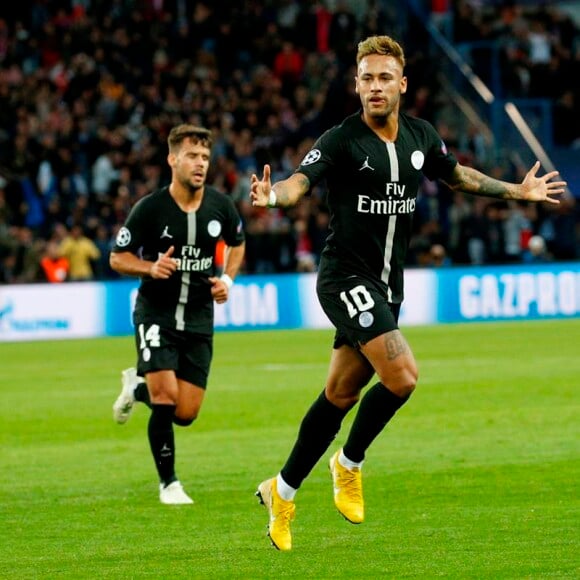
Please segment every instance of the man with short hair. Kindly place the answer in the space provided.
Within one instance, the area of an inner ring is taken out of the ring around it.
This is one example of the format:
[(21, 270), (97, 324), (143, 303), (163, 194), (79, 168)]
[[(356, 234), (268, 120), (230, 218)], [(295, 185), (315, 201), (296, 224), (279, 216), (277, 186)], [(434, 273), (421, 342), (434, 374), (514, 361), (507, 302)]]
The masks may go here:
[[(231, 198), (206, 184), (212, 145), (211, 133), (207, 129), (183, 123), (173, 128), (168, 135), (169, 152), (168, 159), (172, 175), (170, 184), (146, 196), (136, 203), (118, 234), (110, 256), (110, 266), (121, 274), (141, 277), (141, 282), (133, 315), (138, 359), (137, 368), (123, 371), (123, 388), (113, 407), (114, 419), (121, 424), (127, 421), (137, 400), (152, 408), (148, 427), (148, 438), (160, 481), (160, 502), (167, 504), (189, 504), (193, 501), (185, 492), (175, 473), (175, 446), (173, 425), (188, 426), (197, 418), (203, 401), (213, 352), (214, 304), (227, 302), (230, 289), (243, 261), (245, 244), (241, 220)], [(216, 277), (215, 247), (222, 238), (226, 245), (222, 276)]]
[(564, 192), (565, 181), (552, 181), (558, 174), (556, 170), (537, 178), (539, 163), (534, 165), (520, 184), (502, 182), (457, 162), (430, 123), (399, 111), (400, 101), (407, 88), (407, 79), (404, 75), (405, 57), (401, 45), (388, 36), (371, 36), (358, 44), (356, 89), (363, 109), (327, 131), (319, 138), (291, 176), (272, 185), (269, 166), (265, 164), (262, 179), (252, 176), (250, 195), (253, 205), (260, 207), (288, 207), (294, 205), (320, 181), (326, 178), (328, 207), (330, 212), (330, 233), (321, 257), (317, 282), (317, 292), (321, 306), (336, 329), (326, 386), (303, 418), (294, 447), (278, 475), (260, 483), (257, 493), (269, 512), (268, 532), (273, 545), (280, 550), (290, 550), (292, 545), (290, 526), (295, 514), (294, 496), (304, 480), (331, 444), (348, 412), (358, 401), (362, 390), (376, 373), (378, 380), (363, 396), (344, 446), (330, 457), (335, 507), (349, 521), (357, 525), (365, 520), (361, 470), (367, 449), (413, 392), (418, 378), (418, 371), (414, 356), (398, 326), (398, 318), (403, 296), (403, 269), (410, 238), (418, 188), (423, 177), (444, 180), (452, 190), (496, 198), (558, 203), (552, 196)]

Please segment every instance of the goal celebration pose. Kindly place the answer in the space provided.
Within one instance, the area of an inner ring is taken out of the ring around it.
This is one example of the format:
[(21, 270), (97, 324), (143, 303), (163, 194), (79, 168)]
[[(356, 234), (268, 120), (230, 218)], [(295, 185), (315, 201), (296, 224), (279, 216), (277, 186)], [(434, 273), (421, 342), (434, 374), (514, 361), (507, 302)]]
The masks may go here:
[(360, 399), (361, 391), (375, 374), (378, 379), (363, 396), (343, 447), (330, 456), (330, 465), (336, 509), (349, 521), (357, 525), (365, 520), (361, 470), (367, 449), (413, 392), (419, 376), (413, 353), (398, 326), (398, 316), (403, 297), (403, 267), (411, 233), (417, 193), (423, 177), (442, 180), (453, 190), (494, 198), (559, 203), (551, 196), (564, 193), (565, 181), (552, 181), (559, 173), (554, 171), (538, 177), (539, 162), (533, 166), (520, 184), (499, 181), (458, 163), (430, 123), (399, 111), (400, 101), (407, 88), (404, 52), (400, 44), (388, 36), (371, 36), (358, 44), (355, 84), (363, 109), (322, 134), (291, 176), (272, 185), (269, 165), (264, 166), (262, 179), (252, 175), (250, 198), (256, 207), (288, 207), (294, 205), (318, 183), (325, 178), (330, 216), (330, 231), (320, 262), (316, 288), (321, 307), (336, 328), (326, 386), (303, 417), (294, 446), (278, 474), (260, 483), (257, 494), (269, 512), (268, 534), (276, 549), (291, 550), (292, 544), (290, 525), (295, 515), (294, 497), (299, 487), (335, 439), (344, 418)]

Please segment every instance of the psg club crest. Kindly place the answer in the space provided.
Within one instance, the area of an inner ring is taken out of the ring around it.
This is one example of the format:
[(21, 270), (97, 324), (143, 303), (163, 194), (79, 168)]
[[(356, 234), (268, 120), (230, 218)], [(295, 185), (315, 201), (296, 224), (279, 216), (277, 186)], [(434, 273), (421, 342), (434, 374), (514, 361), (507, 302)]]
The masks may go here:
[(374, 317), (372, 313), (367, 311), (360, 313), (359, 318), (358, 320), (361, 327), (366, 328), (370, 327), (373, 323), (374, 321)]

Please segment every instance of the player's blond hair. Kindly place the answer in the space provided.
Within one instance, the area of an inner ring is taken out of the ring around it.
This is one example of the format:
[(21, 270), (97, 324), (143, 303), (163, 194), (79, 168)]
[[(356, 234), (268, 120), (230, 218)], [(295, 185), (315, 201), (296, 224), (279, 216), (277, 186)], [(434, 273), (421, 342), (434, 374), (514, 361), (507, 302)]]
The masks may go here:
[(361, 63), (360, 62), (364, 57), (375, 54), (392, 56), (398, 61), (404, 70), (405, 64), (405, 57), (403, 48), (397, 41), (386, 35), (379, 35), (375, 36), (371, 36), (360, 42), (359, 41), (356, 59), (357, 65)]
[(189, 139), (195, 143), (200, 143), (210, 149), (211, 149), (213, 143), (211, 131), (205, 128), (189, 124), (181, 124), (172, 128), (168, 137), (168, 146), (170, 152), (174, 152), (179, 149), (184, 140)]

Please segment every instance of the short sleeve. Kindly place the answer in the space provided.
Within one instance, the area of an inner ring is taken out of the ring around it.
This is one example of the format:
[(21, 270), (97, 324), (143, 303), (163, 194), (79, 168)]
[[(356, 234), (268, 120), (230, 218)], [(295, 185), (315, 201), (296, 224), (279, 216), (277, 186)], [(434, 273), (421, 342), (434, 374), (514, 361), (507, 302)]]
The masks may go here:
[(124, 252), (128, 251), (136, 254), (143, 245), (144, 241), (144, 232), (147, 231), (146, 207), (145, 198), (134, 205), (129, 214), (124, 224), (119, 230), (115, 239), (115, 243), (111, 250), (113, 252)]
[(241, 245), (245, 239), (245, 235), (242, 222), (233, 202), (230, 198), (227, 198), (227, 228), (224, 229), (223, 238), (226, 244), (231, 247), (235, 247)]
[(445, 181), (449, 179), (457, 164), (457, 160), (453, 154), (449, 152), (443, 140), (432, 125), (426, 123), (427, 153), (423, 171), (425, 176), (431, 180), (441, 179)]
[(328, 173), (335, 167), (340, 164), (340, 142), (338, 128), (334, 127), (323, 133), (304, 157), (295, 171), (295, 173), (303, 173), (309, 180), (312, 187), (325, 178)]

